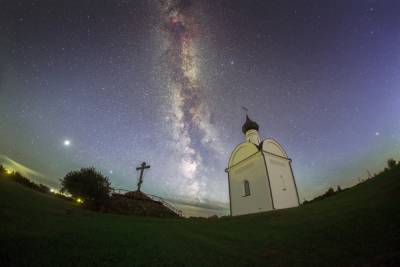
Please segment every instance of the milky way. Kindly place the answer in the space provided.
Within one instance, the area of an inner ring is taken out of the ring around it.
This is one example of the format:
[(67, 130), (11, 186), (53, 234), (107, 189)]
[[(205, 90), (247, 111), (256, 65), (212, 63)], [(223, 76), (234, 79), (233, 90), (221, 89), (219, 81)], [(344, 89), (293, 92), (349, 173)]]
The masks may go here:
[(201, 56), (196, 48), (195, 40), (201, 41), (198, 34), (199, 26), (196, 22), (196, 14), (192, 4), (188, 1), (160, 1), (161, 31), (164, 44), (163, 48), (161, 61), (164, 63), (164, 70), (166, 73), (168, 96), (169, 94), (169, 103), (171, 111), (167, 121), (170, 125), (171, 133), (175, 145), (176, 151), (180, 156), (179, 169), (186, 182), (180, 188), (191, 195), (200, 199), (205, 195), (207, 183), (201, 179), (202, 175), (201, 170), (205, 168), (202, 163), (202, 157), (200, 153), (193, 144), (194, 134), (200, 134), (202, 144), (206, 149), (210, 149), (217, 153), (222, 153), (222, 148), (216, 128), (211, 124), (210, 117), (210, 111), (204, 96), (204, 91), (202, 87), (202, 81), (198, 78), (199, 66), (198, 60)]

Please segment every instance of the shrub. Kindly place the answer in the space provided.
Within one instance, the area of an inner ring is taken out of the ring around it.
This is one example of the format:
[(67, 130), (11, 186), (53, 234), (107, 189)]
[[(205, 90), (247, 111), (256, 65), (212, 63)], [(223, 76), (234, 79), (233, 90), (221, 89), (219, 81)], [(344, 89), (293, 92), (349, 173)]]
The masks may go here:
[(32, 189), (43, 193), (48, 193), (50, 192), (50, 188), (45, 185), (41, 184), (38, 184), (30, 180), (22, 175), (18, 172), (16, 172), (11, 175), (11, 176), (15, 182)]
[(39, 184), (38, 187), (38, 191), (39, 191), (43, 193), (50, 193), (50, 188), (48, 186), (41, 184)]
[(95, 170), (95, 168), (83, 168), (78, 171), (72, 171), (67, 174), (61, 181), (61, 192), (67, 191), (75, 197), (83, 198), (86, 207), (97, 209), (101, 208), (107, 202), (111, 190), (109, 181), (107, 177), (102, 175), (101, 173)]
[(387, 165), (389, 169), (393, 169), (395, 168), (397, 164), (395, 160), (391, 158), (392, 159), (388, 159), (387, 161)]
[(329, 188), (327, 192), (322, 196), (327, 197), (329, 197), (334, 195), (335, 193), (334, 189), (333, 188)]

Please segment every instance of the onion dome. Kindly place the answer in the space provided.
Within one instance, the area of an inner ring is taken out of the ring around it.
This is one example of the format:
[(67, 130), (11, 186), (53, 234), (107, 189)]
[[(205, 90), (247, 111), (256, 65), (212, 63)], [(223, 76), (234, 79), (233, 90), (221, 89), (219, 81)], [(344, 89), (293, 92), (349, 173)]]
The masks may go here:
[(246, 120), (242, 127), (242, 130), (243, 134), (247, 134), (245, 133), (250, 130), (254, 130), (258, 131), (259, 129), (259, 125), (255, 122), (251, 120), (248, 116), (247, 114), (246, 116)]

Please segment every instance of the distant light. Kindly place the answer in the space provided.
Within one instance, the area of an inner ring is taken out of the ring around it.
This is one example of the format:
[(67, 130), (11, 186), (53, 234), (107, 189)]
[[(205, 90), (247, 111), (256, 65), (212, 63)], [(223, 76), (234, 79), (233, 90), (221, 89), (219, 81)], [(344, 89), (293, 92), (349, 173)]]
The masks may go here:
[(76, 202), (81, 204), (82, 203), (84, 202), (83, 199), (79, 198), (78, 199), (77, 197)]
[(376, 132), (375, 135), (378, 136), (380, 135), (380, 132)]
[(71, 141), (69, 140), (64, 140), (64, 146), (70, 146), (71, 145)]
[(14, 172), (11, 170), (7, 169), (6, 172), (6, 174), (10, 175)]
[(113, 174), (113, 171), (111, 170), (108, 172), (111, 174)]

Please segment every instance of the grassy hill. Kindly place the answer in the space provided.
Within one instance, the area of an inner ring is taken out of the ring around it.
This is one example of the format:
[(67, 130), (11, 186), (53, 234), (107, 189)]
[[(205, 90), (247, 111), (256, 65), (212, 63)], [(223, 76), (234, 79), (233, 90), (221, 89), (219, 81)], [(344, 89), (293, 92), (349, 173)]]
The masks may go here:
[(109, 266), (113, 265), (122, 266), (333, 266), (398, 266), (400, 259), (400, 178), (393, 173), (387, 173), (337, 195), (297, 208), (239, 217), (218, 219), (164, 219), (122, 216), (96, 213), (84, 210), (72, 203), (44, 194), (32, 190), (14, 182), (8, 177), (0, 176), (0, 266)]

